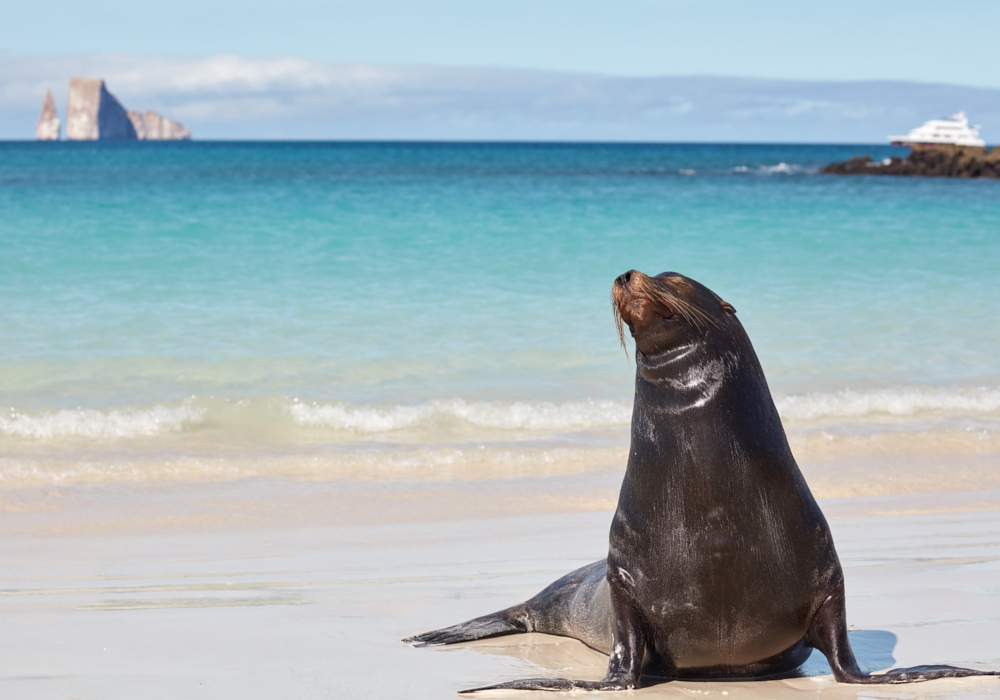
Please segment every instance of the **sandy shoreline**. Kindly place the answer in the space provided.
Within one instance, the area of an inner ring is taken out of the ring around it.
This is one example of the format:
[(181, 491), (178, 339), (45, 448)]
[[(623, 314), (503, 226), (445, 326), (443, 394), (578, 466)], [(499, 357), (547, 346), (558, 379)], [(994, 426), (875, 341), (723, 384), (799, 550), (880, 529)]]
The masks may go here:
[[(2, 637), (1, 695), (20, 698), (331, 697), (451, 697), (460, 688), (528, 675), (601, 676), (605, 658), (571, 640), (529, 634), (448, 649), (411, 649), (398, 642), (401, 637), (491, 611), (529, 597), (564, 572), (603, 556), (620, 470), (542, 478), (421, 483), (295, 482), (270, 479), (163, 487), (126, 485), (3, 491), (0, 615), (10, 633)], [(1000, 491), (823, 499), (847, 576), (850, 619), (862, 662), (871, 668), (923, 663), (951, 663), (1000, 669)], [(814, 657), (806, 667), (806, 678), (754, 683), (670, 683), (636, 691), (641, 695), (788, 697), (817, 692), (838, 697), (983, 697), (1000, 695), (997, 679), (942, 681), (910, 686), (859, 689), (833, 685), (822, 662)]]
[[(529, 468), (413, 470), (406, 476), (395, 470), (340, 476), (309, 463), (298, 470), (260, 475), (186, 479), (183, 471), (170, 478), (123, 478), (90, 482), (38, 480), (25, 483), (0, 479), (0, 530), (4, 537), (202, 531), (408, 523), (570, 512), (613, 511), (624, 468), (625, 454), (609, 447), (584, 461), (557, 459)], [(895, 452), (801, 457), (800, 466), (814, 495), (826, 503), (827, 516), (943, 512), (953, 510), (990, 510), (1000, 508), (1000, 477), (996, 454), (908, 454)]]

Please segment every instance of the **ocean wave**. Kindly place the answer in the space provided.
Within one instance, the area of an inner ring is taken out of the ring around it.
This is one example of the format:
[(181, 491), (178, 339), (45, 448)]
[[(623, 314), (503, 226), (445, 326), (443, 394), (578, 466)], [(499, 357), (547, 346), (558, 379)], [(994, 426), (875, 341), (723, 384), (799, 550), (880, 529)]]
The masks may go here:
[(777, 165), (769, 166), (763, 165), (758, 168), (757, 172), (761, 174), (771, 175), (776, 174), (796, 174), (813, 173), (817, 170), (794, 164), (790, 164), (780, 161)]
[(762, 173), (769, 174), (791, 174), (803, 171), (802, 167), (790, 165), (784, 162), (780, 162), (776, 165), (772, 166), (760, 166), (758, 170)]
[(1000, 388), (990, 387), (964, 388), (916, 388), (897, 387), (870, 391), (843, 390), (831, 393), (814, 393), (776, 397), (776, 404), (783, 419), (793, 421), (804, 421), (834, 418), (866, 418), (880, 415), (891, 416), (911, 416), (927, 413), (942, 413), (980, 414), (1000, 411)]
[(187, 425), (202, 422), (206, 409), (195, 405), (183, 404), (172, 407), (158, 405), (151, 408), (134, 408), (103, 410), (79, 408), (31, 414), (12, 409), (5, 415), (0, 415), (0, 433), (16, 437), (38, 439), (65, 437), (101, 438), (127, 438), (148, 437), (181, 430)]
[[(339, 403), (293, 403), (289, 410), (295, 423), (304, 427), (319, 427), (365, 434), (383, 433), (407, 429), (432, 428), (446, 424), (463, 424), (483, 429), (518, 431), (567, 431), (627, 427), (631, 420), (631, 404), (607, 400), (593, 400), (561, 403), (520, 401), (510, 402), (473, 402), (455, 398), (408, 406), (373, 407)], [(904, 417), (939, 414), (958, 415), (981, 415), (1000, 411), (1000, 388), (941, 388), (897, 387), (870, 391), (844, 390), (837, 392), (776, 396), (775, 402), (783, 420), (791, 424), (820, 420), (871, 420), (885, 416)]]
[(735, 166), (730, 171), (734, 173), (751, 173), (759, 175), (778, 175), (809, 174), (817, 172), (815, 168), (807, 168), (803, 166), (795, 164), (790, 164), (782, 161), (774, 165), (761, 165), (753, 169), (745, 165)]
[(469, 402), (462, 399), (451, 399), (412, 406), (368, 407), (347, 404), (295, 403), (289, 409), (296, 423), (302, 426), (331, 428), (363, 433), (378, 433), (415, 427), (422, 424), (447, 421), (460, 421), (479, 428), (507, 430), (527, 430), (542, 431), (605, 428), (626, 425), (631, 421), (631, 405), (607, 400), (594, 400), (558, 403), (546, 402)]
[[(324, 401), (299, 401), (278, 396), (235, 400), (195, 397), (178, 404), (104, 409), (83, 408), (37, 411), (12, 408), (0, 415), (0, 436), (36, 440), (79, 438), (96, 440), (150, 438), (210, 428), (219, 436), (260, 435), (262, 430), (278, 440), (294, 439), (296, 431), (325, 431), (332, 441), (352, 440), (359, 436), (419, 435), (432, 440), (472, 439), (483, 431), (517, 434), (590, 431), (627, 428), (631, 421), (631, 402), (598, 399), (558, 402), (536, 401), (472, 401), (460, 398), (434, 400), (419, 404), (371, 405)], [(876, 390), (855, 390), (775, 396), (775, 402), (782, 419), (791, 430), (814, 423), (871, 422), (875, 425), (887, 418), (918, 420), (958, 428), (969, 422), (993, 424), (1000, 420), (1000, 387), (896, 387)]]
[(397, 449), (398, 446), (367, 447), (362, 450), (342, 450), (335, 447), (327, 451), (302, 453), (293, 450), (285, 454), (244, 452), (221, 449), (187, 455), (173, 455), (163, 458), (141, 452), (109, 455), (96, 453), (85, 459), (66, 453), (14, 457), (0, 456), (0, 488), (52, 484), (133, 482), (131, 483), (223, 481), (257, 477), (285, 477), (314, 480), (349, 478), (367, 481), (423, 480), (536, 477), (575, 474), (624, 465), (628, 452), (627, 444), (578, 447), (529, 444), (524, 445), (488, 444), (465, 444)]

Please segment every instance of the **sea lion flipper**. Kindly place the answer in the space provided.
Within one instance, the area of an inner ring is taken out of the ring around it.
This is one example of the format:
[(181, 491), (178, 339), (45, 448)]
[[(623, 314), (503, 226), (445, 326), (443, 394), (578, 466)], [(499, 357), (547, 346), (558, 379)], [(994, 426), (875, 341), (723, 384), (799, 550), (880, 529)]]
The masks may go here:
[(522, 604), (445, 628), (417, 635), (404, 639), (404, 643), (416, 646), (432, 646), (453, 644), (512, 634), (525, 633), (529, 628), (527, 611)]
[(599, 560), (576, 570), (560, 578), (528, 601), (499, 611), (448, 627), (420, 634), (404, 639), (404, 643), (421, 647), (453, 644), (519, 633), (538, 632), (577, 638), (596, 649), (608, 653), (611, 641), (605, 560)]
[(847, 632), (844, 585), (842, 577), (832, 593), (822, 602), (813, 619), (806, 637), (810, 645), (825, 655), (837, 682), (856, 683), (864, 683), (867, 676), (859, 667), (850, 644)]
[(622, 681), (590, 681), (553, 678), (537, 678), (533, 679), (522, 679), (489, 686), (459, 691), (460, 695), (473, 694), (485, 691), (498, 690), (530, 690), (560, 692), (565, 692), (578, 690), (593, 691), (615, 691), (633, 689), (635, 685), (629, 685)]
[(613, 639), (607, 674), (603, 680), (599, 681), (542, 678), (522, 679), (495, 685), (460, 691), (460, 695), (492, 690), (533, 690), (562, 692), (578, 690), (595, 691), (614, 691), (635, 689), (639, 685), (646, 644), (644, 626), (640, 615), (630, 603), (624, 591), (620, 590), (617, 581), (609, 581), (611, 592)]
[(918, 682), (942, 678), (954, 678), (980, 676), (999, 676), (1000, 672), (986, 671), (944, 665), (922, 666), (894, 669), (881, 673), (868, 675), (864, 683), (881, 684), (892, 684)]
[(868, 674), (862, 671), (857, 662), (850, 644), (847, 632), (844, 586), (842, 579), (836, 589), (821, 605), (814, 619), (807, 636), (809, 643), (825, 655), (838, 682), (854, 684), (896, 684), (917, 682), (936, 679), (978, 676), (996, 676), (1000, 673), (944, 665), (922, 666), (893, 669), (877, 674)]

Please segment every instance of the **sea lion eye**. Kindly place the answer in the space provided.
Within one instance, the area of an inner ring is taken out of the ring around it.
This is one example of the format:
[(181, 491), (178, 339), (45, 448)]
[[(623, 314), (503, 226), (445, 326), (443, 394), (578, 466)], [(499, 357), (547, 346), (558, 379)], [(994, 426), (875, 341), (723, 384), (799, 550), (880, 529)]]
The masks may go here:
[(732, 305), (725, 301), (720, 300), (720, 304), (722, 309), (726, 312), (732, 314), (736, 314), (736, 309)]
[(670, 305), (666, 304), (661, 301), (655, 301), (653, 304), (653, 309), (655, 310), (656, 314), (665, 319), (670, 320), (674, 318), (676, 314), (675, 309)]

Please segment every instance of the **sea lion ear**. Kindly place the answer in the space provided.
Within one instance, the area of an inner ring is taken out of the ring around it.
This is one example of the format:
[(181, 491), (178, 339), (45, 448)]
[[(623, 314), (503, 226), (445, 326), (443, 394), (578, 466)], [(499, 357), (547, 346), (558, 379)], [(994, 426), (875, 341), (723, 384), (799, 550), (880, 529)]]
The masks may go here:
[(736, 314), (736, 309), (730, 304), (724, 300), (720, 300), (720, 305), (723, 310), (728, 313), (732, 314)]

